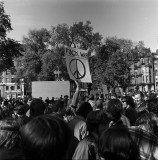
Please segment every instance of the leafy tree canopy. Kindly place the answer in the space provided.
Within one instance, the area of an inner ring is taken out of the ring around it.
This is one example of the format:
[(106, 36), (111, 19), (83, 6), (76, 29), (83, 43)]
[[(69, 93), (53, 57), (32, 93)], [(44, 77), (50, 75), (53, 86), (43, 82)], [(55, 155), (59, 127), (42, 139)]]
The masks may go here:
[(105, 39), (104, 43), (100, 48), (99, 53), (98, 51), (96, 57), (97, 59), (95, 65), (95, 74), (101, 83), (106, 84), (112, 87), (116, 84), (115, 82), (125, 89), (130, 83), (131, 76), (132, 76), (130, 72), (130, 67), (133, 62), (133, 60), (139, 59), (144, 56), (151, 55), (150, 49), (144, 47), (144, 45), (142, 41), (138, 42), (137, 45), (133, 45), (135, 44), (130, 40), (126, 39), (119, 39), (116, 37), (109, 37)]
[(12, 29), (11, 25), (10, 16), (5, 13), (4, 6), (4, 4), (1, 0), (0, 5), (0, 72), (1, 72), (14, 66), (14, 58), (20, 56), (21, 54), (22, 49), (22, 45), (20, 43), (13, 39), (7, 38), (7, 33), (11, 31)]
[[(88, 49), (89, 53), (93, 50), (97, 49), (101, 43), (102, 36), (98, 33), (93, 33), (93, 28), (90, 22), (88, 20), (85, 24), (82, 22), (74, 23), (71, 27), (66, 24), (59, 24), (56, 26), (52, 26), (50, 31), (44, 28), (37, 30), (30, 30), (27, 36), (24, 36), (23, 40), (23, 44), (25, 49), (24, 55), (22, 59), (23, 69), (24, 76), (27, 77), (28, 81), (37, 80), (54, 80), (55, 76), (54, 71), (59, 69), (61, 78), (65, 80), (68, 80), (69, 78), (66, 66), (65, 57), (64, 59), (65, 51), (64, 47), (65, 45), (70, 46), (74, 45), (72, 46), (82, 49)], [(20, 71), (20, 75), (22, 76)]]

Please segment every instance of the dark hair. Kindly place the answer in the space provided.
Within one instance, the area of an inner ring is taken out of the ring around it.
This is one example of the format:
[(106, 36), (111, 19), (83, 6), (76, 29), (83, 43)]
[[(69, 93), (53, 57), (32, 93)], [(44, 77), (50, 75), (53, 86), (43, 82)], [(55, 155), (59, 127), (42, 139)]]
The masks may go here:
[(89, 100), (94, 100), (94, 98), (95, 98), (93, 94), (90, 94), (89, 96)]
[(146, 112), (142, 114), (141, 115), (138, 119), (137, 119), (135, 124), (139, 126), (139, 125), (143, 125), (145, 127), (146, 131), (147, 131), (157, 136), (158, 138), (158, 127), (157, 123), (156, 119), (157, 121), (157, 117), (154, 113)]
[(64, 110), (64, 102), (62, 100), (58, 100), (54, 102), (56, 103), (53, 104), (53, 110), (51, 111), (56, 112), (60, 112), (63, 108)]
[(135, 108), (135, 106), (134, 99), (130, 96), (123, 96), (121, 99), (121, 100), (126, 102), (127, 104), (128, 105), (133, 108)]
[(16, 121), (16, 120), (13, 119), (13, 118), (10, 118), (2, 120), (0, 122), (0, 149), (16, 149), (20, 147), (19, 144), (19, 127)]
[(61, 160), (66, 153), (67, 150), (70, 142), (71, 136), (71, 132), (69, 128), (65, 122), (61, 119), (55, 116), (47, 115), (42, 115), (44, 116), (39, 116), (34, 118), (24, 126), (20, 129), (22, 146), (24, 154), (28, 160), (51, 160), (49, 159), (56, 160)]
[(25, 114), (25, 110), (24, 107), (26, 106), (22, 105), (17, 106), (14, 110), (18, 115), (24, 115)]
[(86, 118), (89, 112), (93, 110), (90, 103), (88, 102), (83, 102), (77, 111), (76, 114), (79, 115), (84, 116), (82, 117)]
[(4, 106), (8, 105), (8, 100), (4, 100)]
[(158, 98), (153, 98), (155, 99), (151, 98), (153, 99), (149, 99), (147, 102), (148, 111), (151, 112), (152, 112), (158, 116)]
[(120, 118), (123, 112), (123, 108), (122, 103), (119, 99), (112, 99), (108, 102), (106, 112), (110, 113), (112, 115), (112, 119), (114, 119), (115, 120)]
[(97, 111), (92, 111), (88, 113), (86, 121), (87, 128), (87, 132), (88, 130), (90, 134), (92, 132), (95, 130), (99, 130), (98, 131), (102, 128), (101, 127), (105, 128), (107, 125), (108, 123), (109, 125), (109, 119), (108, 119), (106, 114), (101, 110), (95, 110)]
[(95, 108), (99, 109), (103, 109), (103, 100), (102, 99), (98, 99), (95, 103)]
[(30, 105), (30, 117), (33, 117), (31, 118), (44, 114), (44, 112), (46, 108), (45, 104), (44, 104), (43, 100), (39, 99), (40, 98), (37, 98), (33, 99)]
[(103, 132), (99, 139), (98, 148), (100, 156), (106, 159), (107, 160), (136, 160), (140, 159), (140, 155), (138, 146), (136, 144), (132, 139), (129, 132), (128, 132), (127, 128), (123, 127), (116, 127), (114, 128), (110, 128), (106, 131)]

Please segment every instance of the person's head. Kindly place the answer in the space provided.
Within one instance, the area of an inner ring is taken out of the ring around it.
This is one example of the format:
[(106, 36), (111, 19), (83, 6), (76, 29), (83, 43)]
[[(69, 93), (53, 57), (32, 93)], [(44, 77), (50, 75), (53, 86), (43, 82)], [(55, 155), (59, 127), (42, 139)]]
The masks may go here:
[(32, 97), (29, 97), (28, 100), (27, 105), (28, 103), (29, 107), (32, 101)]
[(95, 109), (98, 109), (103, 110), (103, 100), (102, 99), (98, 99), (95, 103)]
[(125, 107), (129, 106), (133, 108), (135, 108), (135, 104), (133, 98), (130, 96), (123, 96), (121, 99), (121, 100), (123, 104), (123, 108), (127, 108)]
[(106, 111), (104, 112), (106, 112), (108, 117), (112, 120), (114, 120), (114, 121), (119, 119), (121, 116), (123, 112), (123, 108), (122, 103), (119, 99), (113, 99), (109, 100), (109, 101), (107, 105)]
[(142, 92), (141, 91), (137, 91), (134, 95), (134, 100), (137, 106), (138, 105), (139, 106), (143, 100), (144, 98), (144, 96)]
[(23, 101), (25, 105), (26, 104), (28, 103), (28, 99), (26, 98), (25, 97)]
[(158, 135), (158, 127), (157, 122), (158, 120), (156, 115), (152, 113), (148, 112), (143, 112), (145, 113), (141, 114), (141, 116), (137, 119), (135, 124), (138, 126), (139, 126), (144, 130), (145, 130), (150, 133), (155, 134), (157, 137)]
[(11, 113), (9, 109), (7, 108), (1, 108), (0, 106), (0, 120), (5, 119), (11, 117)]
[(25, 112), (24, 105), (21, 105), (17, 106), (14, 110), (15, 114), (17, 114), (21, 116), (25, 114)]
[(89, 96), (89, 100), (94, 100), (95, 96), (94, 98), (94, 94), (90, 94)]
[(59, 99), (60, 100), (56, 100), (54, 103), (52, 109), (53, 107), (53, 112), (59, 112), (64, 109), (64, 102), (63, 101)]
[(147, 105), (148, 111), (153, 113), (157, 115), (158, 117), (158, 98), (152, 98), (147, 101)]
[(8, 106), (8, 100), (5, 99), (3, 103), (4, 106)]
[(83, 103), (82, 103), (78, 110), (77, 109), (76, 114), (81, 116), (85, 118), (85, 120), (89, 112), (93, 110), (89, 102), (85, 102)]
[(106, 114), (101, 110), (95, 110), (97, 111), (92, 111), (88, 113), (86, 121), (87, 129), (87, 131), (91, 134), (92, 132), (96, 132), (99, 136), (100, 134), (103, 130), (108, 128), (109, 120)]
[(82, 106), (82, 104), (86, 102), (86, 97), (82, 95), (81, 94), (78, 98), (77, 107), (77, 109), (81, 108), (79, 107)]
[(20, 129), (21, 141), (22, 148), (25, 156), (27, 160), (62, 160), (66, 156), (66, 152), (69, 146), (70, 141), (71, 137), (71, 132), (67, 124), (61, 119), (55, 116), (49, 115), (44, 115), (36, 117), (30, 121)]
[(45, 99), (45, 103), (48, 104), (50, 103), (50, 101), (48, 97)]
[(136, 144), (132, 139), (129, 132), (128, 132), (127, 128), (123, 127), (113, 127), (115, 128), (110, 128), (106, 131), (103, 132), (99, 139), (98, 148), (99, 153), (100, 157), (104, 158), (106, 160), (136, 160), (140, 159), (140, 155), (138, 146)]
[(43, 100), (36, 98), (34, 99), (33, 99), (30, 105), (30, 117), (33, 117), (31, 118), (44, 114), (44, 112), (46, 108), (45, 104), (44, 104)]
[(0, 150), (5, 149), (16, 149), (20, 147), (19, 142), (20, 141), (19, 134), (19, 126), (17, 122), (13, 118), (9, 118), (7, 119), (1, 120), (0, 123)]

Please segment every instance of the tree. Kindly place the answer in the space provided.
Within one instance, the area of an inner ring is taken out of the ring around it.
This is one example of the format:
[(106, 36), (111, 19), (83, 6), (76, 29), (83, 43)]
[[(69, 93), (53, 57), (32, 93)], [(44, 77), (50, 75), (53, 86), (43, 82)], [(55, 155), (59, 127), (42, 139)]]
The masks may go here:
[(23, 76), (27, 77), (28, 81), (38, 80), (38, 76), (42, 70), (42, 60), (43, 54), (44, 54), (48, 51), (50, 35), (48, 30), (44, 28), (43, 28), (39, 30), (30, 30), (28, 34), (28, 36), (24, 36), (23, 40), (24, 48), (25, 46), (25, 51), (23, 54), (22, 62), (24, 71), (25, 71)]
[(2, 2), (0, 2), (0, 72), (5, 71), (3, 70), (9, 69), (14, 66), (14, 58), (20, 56), (21, 54), (22, 49), (22, 45), (20, 43), (13, 39), (7, 38), (7, 32), (11, 31), (12, 29), (9, 15), (6, 14), (4, 8), (4, 3)]
[(127, 87), (129, 83), (130, 73), (130, 68), (131, 62), (127, 60), (132, 55), (131, 50), (133, 46), (132, 41), (124, 39), (119, 39), (116, 37), (109, 37), (105, 39), (105, 44), (103, 44), (100, 48), (99, 52), (97, 54), (97, 60), (95, 66), (95, 73), (98, 78), (100, 82), (101, 83), (106, 84), (109, 86), (114, 87), (116, 81), (122, 88), (126, 88)]
[[(54, 47), (56, 51), (53, 53), (57, 53), (58, 57), (57, 55), (56, 61), (59, 66), (60, 64), (60, 67), (59, 67), (62, 72), (61, 73), (63, 78), (65, 79), (69, 79), (69, 78), (66, 67), (65, 59), (63, 58), (65, 53), (63, 52), (66, 52), (62, 49), (64, 45), (71, 47), (71, 46), (82, 49), (87, 50), (89, 54), (90, 65), (91, 71), (93, 71), (92, 67), (94, 66), (93, 61), (90, 54), (93, 52), (91, 51), (97, 51), (99, 47), (101, 44), (102, 37), (99, 33), (95, 33), (93, 32), (93, 28), (90, 21), (87, 21), (85, 24), (82, 22), (75, 23), (71, 26), (70, 27), (66, 24), (60, 24), (55, 27), (52, 27), (51, 31), (51, 42), (50, 42)], [(62, 63), (59, 62), (62, 60)]]
[(77, 47), (81, 49), (87, 49), (91, 54), (91, 51), (99, 49), (98, 48), (98, 47), (101, 43), (102, 36), (98, 33), (94, 33), (90, 22), (87, 21), (85, 25), (83, 22), (80, 22), (76, 23), (69, 27), (67, 24), (59, 24), (56, 26), (52, 26), (50, 31), (46, 30), (48, 29), (43, 28), (39, 30), (30, 30), (27, 36), (24, 36), (23, 40), (23, 44), (25, 49), (25, 51), (21, 60), (23, 67), (18, 71), (17, 76), (17, 77), (21, 76), (26, 78), (27, 83), (29, 83), (34, 80), (54, 80), (55, 76), (54, 71), (59, 69), (61, 78), (65, 80), (69, 80), (69, 76), (67, 71), (65, 57), (64, 59), (65, 54), (65, 50), (64, 46), (72, 46)]
[(58, 46), (63, 45), (72, 46), (72, 45), (76, 48), (78, 48), (91, 51), (97, 48), (101, 43), (102, 37), (98, 32), (96, 33), (93, 32), (93, 28), (90, 21), (86, 21), (85, 25), (81, 20), (80, 22), (76, 23), (75, 23), (71, 26), (70, 27), (66, 24), (59, 24), (56, 26), (52, 26), (51, 31), (51, 44), (54, 46)]
[(4, 8), (4, 4), (1, 0), (0, 5), (0, 41), (4, 41), (6, 38), (7, 32), (11, 31), (12, 29), (9, 15), (6, 14)]

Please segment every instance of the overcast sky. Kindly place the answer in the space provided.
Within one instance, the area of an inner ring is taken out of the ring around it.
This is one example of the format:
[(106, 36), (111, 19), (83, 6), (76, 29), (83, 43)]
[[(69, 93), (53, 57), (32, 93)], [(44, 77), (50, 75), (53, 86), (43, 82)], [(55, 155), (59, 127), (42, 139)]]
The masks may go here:
[(45, 28), (49, 29), (53, 26), (64, 23), (68, 24), (69, 26), (76, 22), (90, 20), (95, 32), (99, 32), (105, 38), (109, 36), (116, 36), (119, 38), (125, 38), (130, 39), (133, 41), (144, 41), (146, 47), (150, 47), (151, 51), (155, 52), (158, 47), (158, 0), (4, 0), (4, 4), (6, 13), (11, 16), (11, 23), (14, 30), (9, 33), (8, 36), (17, 40), (21, 41), (23, 36), (28, 34), (29, 29), (38, 29)]

